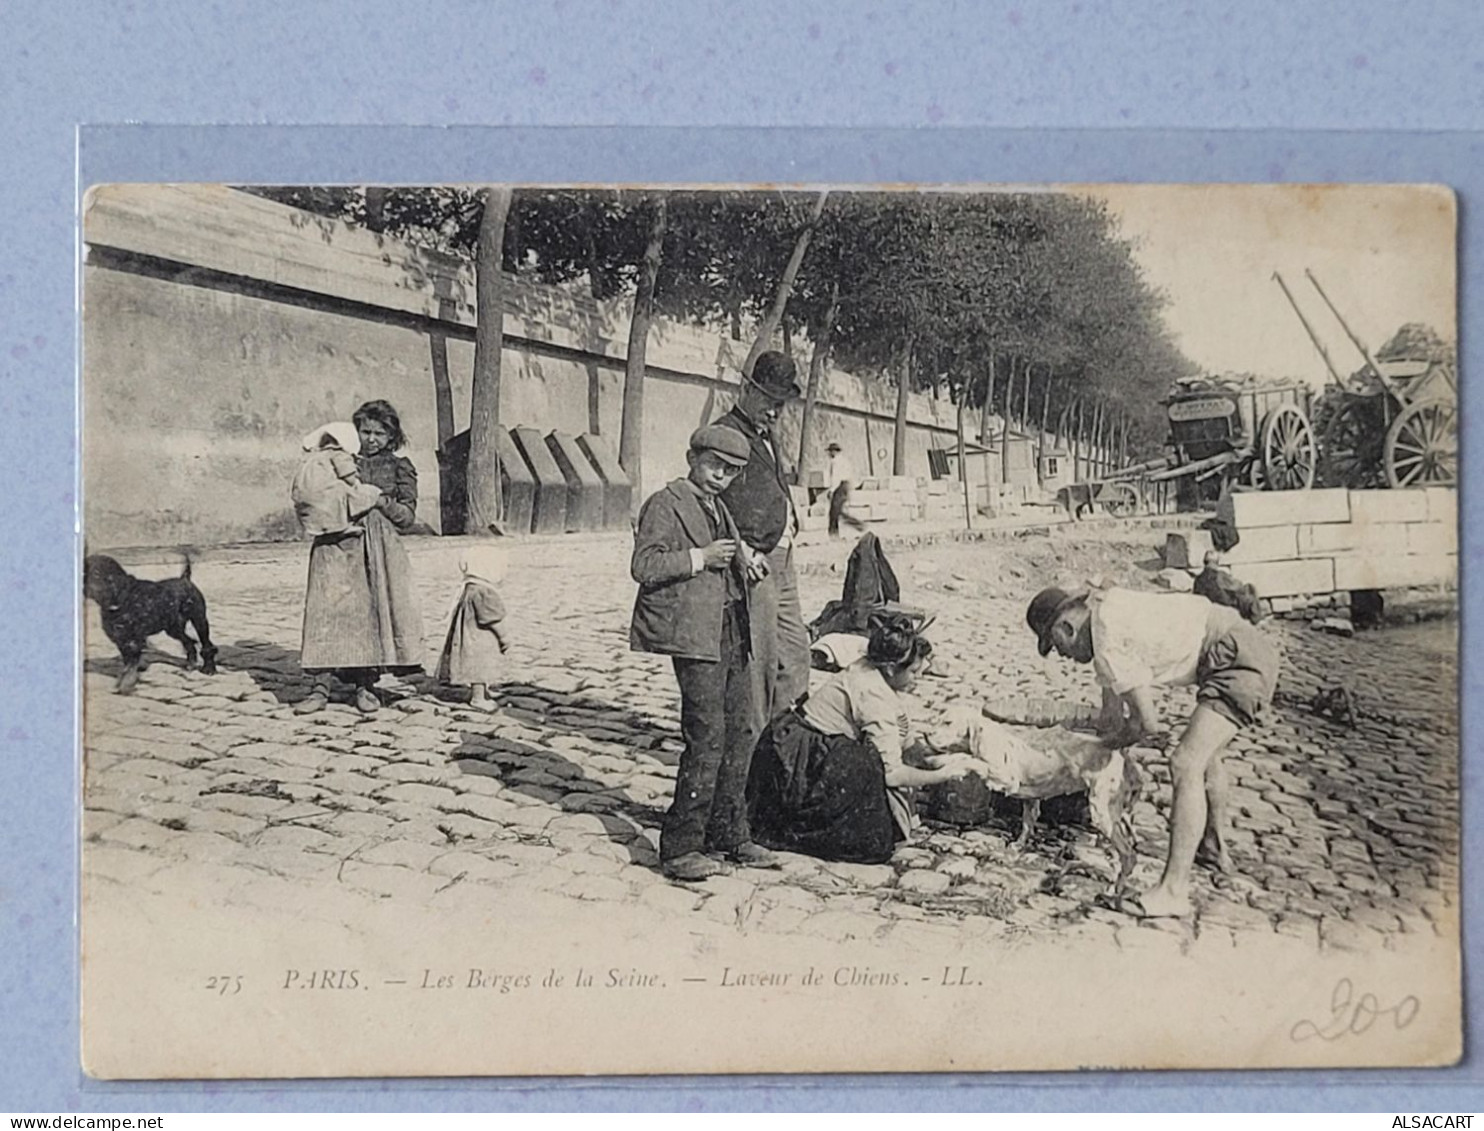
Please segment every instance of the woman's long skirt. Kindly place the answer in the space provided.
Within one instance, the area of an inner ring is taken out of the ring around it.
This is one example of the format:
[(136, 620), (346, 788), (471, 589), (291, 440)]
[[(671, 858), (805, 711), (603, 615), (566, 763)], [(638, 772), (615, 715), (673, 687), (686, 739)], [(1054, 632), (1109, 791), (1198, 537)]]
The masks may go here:
[(754, 840), (769, 847), (842, 862), (883, 863), (889, 859), (900, 836), (899, 827), (880, 756), (867, 744), (844, 736), (828, 735), (808, 725), (796, 711), (777, 717), (764, 732), (754, 753), (747, 790), (749, 823)]
[(405, 671), (421, 668), (422, 638), (421, 618), (413, 586), (409, 558), (392, 523), (375, 510), (362, 518), (365, 533), (317, 537), (311, 546), (301, 652), (301, 667), (307, 671), (358, 669)]

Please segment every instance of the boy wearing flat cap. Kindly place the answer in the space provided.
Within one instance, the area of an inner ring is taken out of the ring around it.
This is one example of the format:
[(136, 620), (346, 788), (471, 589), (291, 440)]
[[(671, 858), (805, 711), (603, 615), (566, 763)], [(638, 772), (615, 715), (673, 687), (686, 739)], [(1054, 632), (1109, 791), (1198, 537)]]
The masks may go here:
[(1075, 595), (1052, 587), (1039, 592), (1027, 608), (1026, 619), (1044, 657), (1052, 650), (1073, 661), (1094, 666), (1104, 697), (1103, 725), (1108, 745), (1123, 748), (1159, 735), (1160, 726), (1152, 701), (1153, 686), (1197, 685), (1197, 705), (1170, 760), (1173, 789), (1169, 849), (1162, 880), (1129, 908), (1147, 917), (1180, 917), (1188, 913), (1191, 866), (1198, 862), (1226, 874), (1232, 867), (1224, 836), (1227, 826), (1227, 783), (1221, 754), (1238, 729), (1256, 724), (1271, 704), (1281, 661), (1271, 643), (1235, 609), (1213, 603), (1199, 595), (1146, 593), (1116, 588)]
[(661, 827), (660, 864), (667, 877), (694, 882), (725, 871), (717, 856), (751, 867), (777, 867), (773, 854), (750, 841), (744, 793), (758, 731), (753, 717), (748, 585), (752, 558), (720, 496), (749, 460), (748, 441), (735, 430), (710, 424), (694, 432), (689, 445), (689, 477), (673, 481), (646, 500), (639, 514), (630, 573), (639, 586), (629, 637), (634, 650), (671, 656), (681, 695), (681, 724), (684, 746), (676, 779), (674, 799)]

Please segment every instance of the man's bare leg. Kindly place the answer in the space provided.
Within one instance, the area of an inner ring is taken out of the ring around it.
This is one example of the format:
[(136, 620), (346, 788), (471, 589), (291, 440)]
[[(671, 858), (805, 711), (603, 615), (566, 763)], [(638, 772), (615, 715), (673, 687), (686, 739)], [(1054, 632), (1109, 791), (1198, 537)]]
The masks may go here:
[(1196, 709), (1170, 760), (1174, 794), (1172, 806), (1170, 848), (1163, 876), (1156, 886), (1140, 898), (1145, 913), (1152, 917), (1180, 917), (1189, 911), (1189, 881), (1196, 850), (1206, 828), (1207, 816), (1206, 774), (1212, 760), (1228, 743), (1237, 730), (1234, 723), (1208, 705), (1200, 704)]
[(1230, 830), (1229, 799), (1229, 781), (1222, 749), (1213, 755), (1207, 768), (1205, 782), (1207, 814), (1204, 834), (1195, 858), (1197, 863), (1223, 874), (1231, 874), (1234, 870), (1225, 834)]

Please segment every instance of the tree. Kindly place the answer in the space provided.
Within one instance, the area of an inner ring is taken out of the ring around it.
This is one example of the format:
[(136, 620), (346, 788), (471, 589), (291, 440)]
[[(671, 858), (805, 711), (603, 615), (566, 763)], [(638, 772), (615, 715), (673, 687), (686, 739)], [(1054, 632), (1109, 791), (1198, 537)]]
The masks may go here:
[(643, 500), (642, 479), (642, 459), (647, 340), (654, 312), (656, 281), (660, 266), (667, 221), (667, 202), (664, 194), (655, 194), (646, 201), (650, 214), (648, 234), (631, 317), (626, 363), (619, 455), (619, 462), (628, 475), (633, 486), (632, 497), (636, 508)]
[[(1068, 194), (870, 192), (820, 194), (692, 190), (653, 194), (601, 190), (521, 189), (512, 195), (500, 257), (505, 267), (551, 284), (585, 283), (599, 300), (634, 295), (620, 452), (625, 468), (637, 478), (642, 460), (644, 346), (650, 320), (661, 316), (712, 325), (739, 338), (744, 317), (756, 322), (753, 357), (787, 316), (790, 337), (807, 336), (813, 344), (799, 459), (808, 461), (820, 374), (832, 359), (865, 380), (896, 385), (895, 470), (905, 472), (908, 398), (917, 388), (945, 388), (963, 410), (977, 406), (984, 426), (994, 410), (1029, 427), (1036, 393), (1043, 425), (1056, 420), (1063, 438), (1075, 418), (1079, 457), (1090, 440), (1106, 458), (1112, 434), (1103, 404), (1121, 406), (1117, 445), (1138, 454), (1161, 443), (1166, 426), (1158, 402), (1174, 378), (1193, 371), (1163, 324), (1164, 296), (1150, 286), (1106, 206), (1094, 199)], [(476, 191), (435, 187), (367, 192), (329, 188), (258, 190), (291, 203), (470, 259), (474, 257), (485, 204)]]
[(830, 302), (810, 359), (800, 432), (800, 448), (798, 456), (798, 466), (802, 470), (806, 467), (811, 448), (814, 417), (820, 379), (828, 363), (835, 320), (838, 314), (840, 289), (838, 278), (832, 286)]
[(743, 375), (750, 375), (757, 359), (767, 348), (783, 317), (786, 306), (814, 231), (820, 220), (829, 193), (821, 191), (807, 223), (799, 231), (788, 261), (777, 283), (774, 299), (760, 325), (752, 347), (743, 365)]
[(504, 517), (498, 447), (504, 314), (502, 257), (507, 219), (513, 190), (494, 186), (484, 191), (476, 251), (476, 328), (471, 399), (467, 485), (466, 533), (477, 533), (498, 527)]

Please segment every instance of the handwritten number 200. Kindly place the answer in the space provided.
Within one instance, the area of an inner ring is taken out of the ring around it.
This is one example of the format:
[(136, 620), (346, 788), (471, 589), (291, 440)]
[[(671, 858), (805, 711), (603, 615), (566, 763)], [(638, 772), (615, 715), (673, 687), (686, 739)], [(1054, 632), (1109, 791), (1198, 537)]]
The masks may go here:
[(1325, 1041), (1335, 1041), (1347, 1036), (1364, 1034), (1380, 1019), (1389, 1017), (1395, 1030), (1405, 1029), (1414, 1021), (1420, 1009), (1419, 999), (1409, 995), (1403, 998), (1395, 1005), (1383, 1009), (1374, 994), (1366, 993), (1356, 997), (1353, 985), (1349, 979), (1341, 979), (1336, 985), (1332, 994), (1329, 1017), (1321, 1024), (1306, 1020), (1298, 1022), (1291, 1031), (1291, 1039), (1300, 1042), (1317, 1037)]
[(242, 992), (242, 975), (237, 975), (209, 976), (205, 988), (209, 991), (215, 991), (220, 996), (234, 995)]

